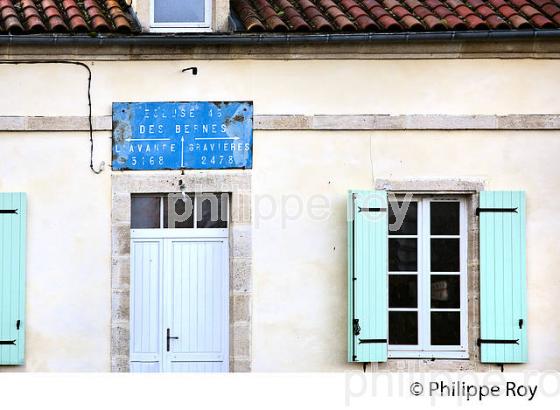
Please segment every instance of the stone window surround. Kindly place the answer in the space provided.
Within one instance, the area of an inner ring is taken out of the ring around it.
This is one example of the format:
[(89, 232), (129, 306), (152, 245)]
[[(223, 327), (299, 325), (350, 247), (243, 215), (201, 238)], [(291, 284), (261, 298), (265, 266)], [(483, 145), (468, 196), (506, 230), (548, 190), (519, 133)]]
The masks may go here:
[[(230, 7), (229, 0), (212, 0), (212, 17), (210, 26), (210, 29), (196, 29), (196, 28), (184, 30), (178, 29), (171, 29), (170, 32), (178, 32), (182, 31), (199, 32), (211, 31), (216, 32), (225, 32), (229, 31), (229, 21)], [(150, 26), (151, 0), (128, 0), (136, 14), (137, 19), (141, 25), (144, 32), (148, 32), (152, 31)]]
[(420, 179), (416, 178), (395, 180), (389, 179), (375, 178), (375, 190), (384, 190), (390, 193), (401, 193), (465, 195), (467, 199), (468, 249), (467, 263), (468, 315), (468, 345), (469, 359), (390, 359), (383, 363), (372, 363), (371, 371), (397, 371), (416, 372), (439, 371), (485, 371), (496, 370), (495, 365), (480, 363), (480, 352), (476, 342), (480, 335), (480, 313), (479, 296), (480, 292), (479, 271), (479, 224), (475, 212), (479, 202), (479, 194), (484, 188), (485, 184), (484, 180), (476, 178), (441, 179)]
[(124, 172), (112, 174), (112, 212), (111, 216), (112, 232), (111, 257), (112, 261), (111, 274), (111, 372), (129, 372), (129, 339), (130, 265), (130, 203), (131, 193), (166, 193), (179, 192), (181, 183), (185, 185), (187, 192), (226, 192), (230, 194), (230, 294), (230, 372), (251, 372), (251, 317), (252, 268), (251, 223), (251, 171), (186, 171)]

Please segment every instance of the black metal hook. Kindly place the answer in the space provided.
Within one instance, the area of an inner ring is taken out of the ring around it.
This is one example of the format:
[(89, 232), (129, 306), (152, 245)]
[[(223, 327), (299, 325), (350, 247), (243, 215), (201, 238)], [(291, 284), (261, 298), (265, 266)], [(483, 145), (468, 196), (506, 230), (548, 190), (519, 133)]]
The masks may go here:
[(182, 72), (191, 71), (192, 71), (192, 75), (197, 75), (198, 73), (198, 68), (194, 66), (192, 67), (190, 67), (182, 69)]

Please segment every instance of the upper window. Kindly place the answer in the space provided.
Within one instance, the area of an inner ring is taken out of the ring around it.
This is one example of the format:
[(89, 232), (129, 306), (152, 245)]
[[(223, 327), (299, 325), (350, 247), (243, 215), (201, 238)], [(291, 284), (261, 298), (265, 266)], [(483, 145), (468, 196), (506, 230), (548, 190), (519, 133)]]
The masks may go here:
[(211, 0), (151, 0), (151, 29), (154, 31), (200, 31), (206, 29), (210, 29), (211, 21)]
[(466, 207), (463, 199), (450, 197), (417, 196), (411, 201), (399, 201), (391, 202), (389, 208), (389, 357), (467, 358), (467, 281), (466, 268), (467, 240)]
[(228, 218), (228, 201), (229, 195), (225, 193), (192, 193), (186, 194), (172, 193), (170, 194), (134, 194), (131, 198), (131, 229), (149, 229), (206, 228), (227, 228)]

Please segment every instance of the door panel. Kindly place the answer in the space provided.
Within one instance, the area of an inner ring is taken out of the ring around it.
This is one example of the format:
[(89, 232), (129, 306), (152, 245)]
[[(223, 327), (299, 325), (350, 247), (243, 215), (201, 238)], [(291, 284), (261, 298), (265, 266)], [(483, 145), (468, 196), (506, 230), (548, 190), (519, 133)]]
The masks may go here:
[[(228, 240), (220, 228), (215, 230), (215, 238), (205, 231), (203, 236), (190, 229), (183, 229), (180, 238), (171, 237), (163, 238), (160, 230), (144, 230), (138, 237), (132, 236), (131, 245), (131, 306), (130, 372), (227, 372), (229, 368), (229, 264)], [(172, 339), (167, 340), (167, 329)]]
[(130, 308), (131, 330), (130, 351), (131, 371), (159, 371), (161, 367), (161, 348), (162, 344), (161, 325), (161, 288), (162, 254), (163, 240), (133, 240), (131, 248), (131, 304)]
[(228, 299), (227, 294), (228, 284), (227, 265), (227, 243), (225, 239), (198, 241), (197, 240), (165, 240), (169, 264), (166, 264), (165, 275), (169, 278), (168, 285), (169, 303), (165, 304), (167, 323), (165, 327), (170, 329), (171, 335), (179, 339), (171, 339), (169, 343), (169, 352), (165, 352), (168, 371), (190, 371), (185, 369), (216, 371), (228, 371), (227, 337), (228, 329)]

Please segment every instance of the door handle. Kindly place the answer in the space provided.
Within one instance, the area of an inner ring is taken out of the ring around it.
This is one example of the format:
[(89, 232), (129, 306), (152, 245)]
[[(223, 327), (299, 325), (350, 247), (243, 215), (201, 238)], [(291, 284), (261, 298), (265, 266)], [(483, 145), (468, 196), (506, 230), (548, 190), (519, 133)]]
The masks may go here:
[(170, 330), (171, 329), (167, 328), (166, 335), (167, 343), (166, 341), (167, 352), (171, 351), (170, 350), (170, 340), (173, 339), (179, 339), (179, 337), (175, 336), (171, 336), (170, 334)]

